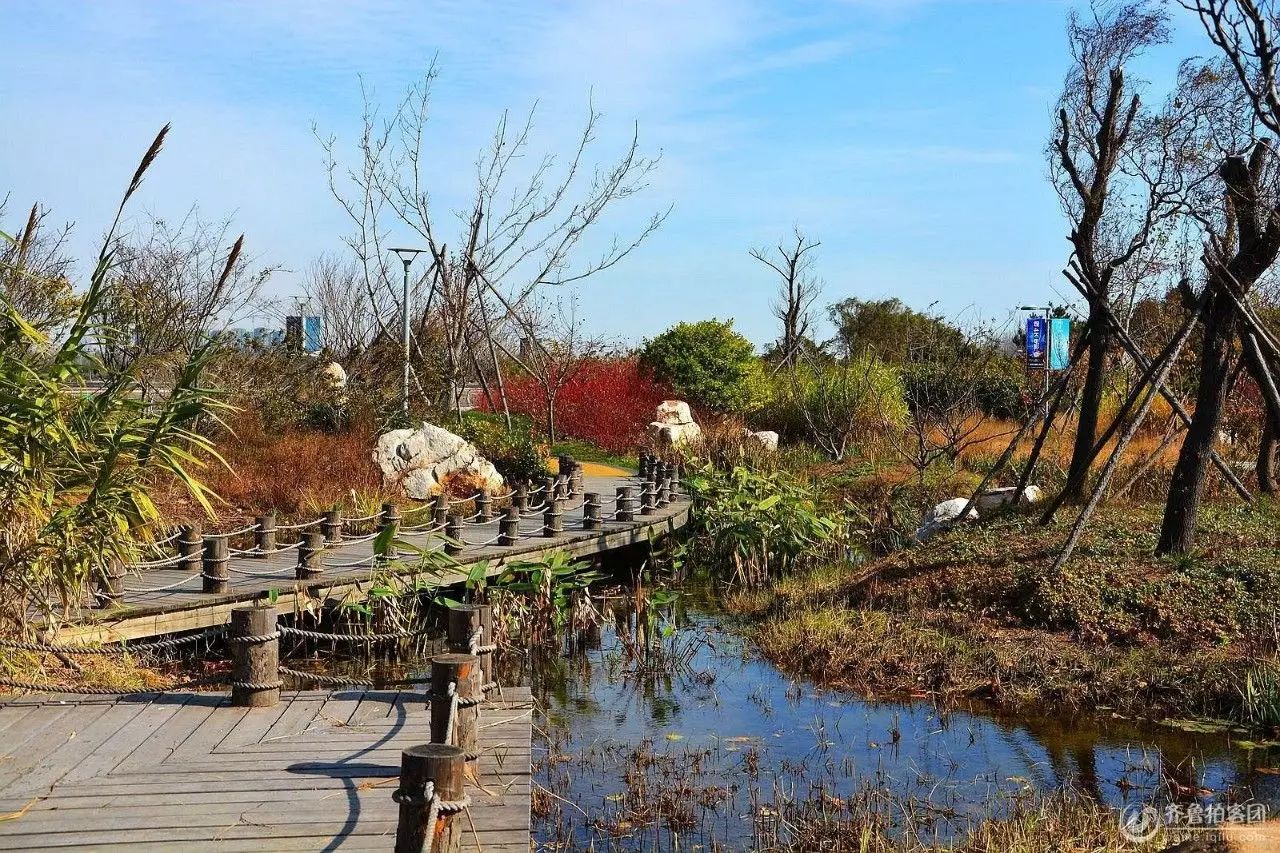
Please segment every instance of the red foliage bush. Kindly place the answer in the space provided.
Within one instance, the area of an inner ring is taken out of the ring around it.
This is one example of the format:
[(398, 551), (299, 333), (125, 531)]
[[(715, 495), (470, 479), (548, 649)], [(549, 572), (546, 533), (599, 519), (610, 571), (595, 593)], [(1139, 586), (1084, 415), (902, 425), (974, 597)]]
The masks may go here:
[[(561, 389), (555, 402), (557, 435), (585, 440), (611, 452), (624, 454), (632, 451), (643, 441), (646, 424), (652, 422), (657, 404), (670, 396), (670, 390), (656, 382), (641, 369), (636, 358), (602, 359), (589, 362)], [(541, 388), (536, 381), (526, 376), (511, 377), (507, 387), (508, 402), (512, 411), (529, 416), (544, 433), (547, 426), (546, 402)]]

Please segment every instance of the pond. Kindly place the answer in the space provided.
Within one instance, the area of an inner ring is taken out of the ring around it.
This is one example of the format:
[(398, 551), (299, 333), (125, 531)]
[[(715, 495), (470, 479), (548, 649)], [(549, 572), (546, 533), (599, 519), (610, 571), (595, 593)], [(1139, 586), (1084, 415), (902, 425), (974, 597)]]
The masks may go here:
[(1280, 802), (1279, 753), (1234, 748), (1225, 736), (1098, 714), (1070, 719), (1041, 716), (1008, 717), (973, 709), (942, 712), (926, 701), (874, 702), (789, 677), (763, 660), (707, 599), (694, 595), (665, 610), (658, 635), (665, 655), (645, 666), (635, 652), (637, 623), (647, 625), (628, 598), (608, 601), (601, 631), (565, 654), (546, 654), (527, 670), (544, 713), (535, 730), (535, 780), (545, 791), (535, 793), (535, 838), (544, 849), (647, 850), (742, 849), (800, 845), (824, 824), (856, 815), (923, 843), (951, 841), (986, 816), (1001, 814), (1033, 794), (1069, 788), (1111, 806), (1152, 802)]

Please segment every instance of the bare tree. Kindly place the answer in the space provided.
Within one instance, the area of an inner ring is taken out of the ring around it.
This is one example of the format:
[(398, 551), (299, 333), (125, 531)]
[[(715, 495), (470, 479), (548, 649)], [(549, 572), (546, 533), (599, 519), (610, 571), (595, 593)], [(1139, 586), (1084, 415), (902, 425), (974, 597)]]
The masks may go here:
[(1220, 50), (1235, 76), (1241, 90), (1248, 99), (1258, 120), (1273, 134), (1280, 136), (1280, 92), (1278, 85), (1276, 29), (1278, 17), (1275, 4), (1269, 0), (1181, 0), (1182, 6), (1198, 15), (1210, 39)]
[(1073, 12), (1069, 19), (1068, 34), (1073, 60), (1058, 105), (1057, 125), (1050, 149), (1051, 176), (1072, 226), (1069, 239), (1073, 249), (1068, 267), (1087, 284), (1089, 310), (1087, 363), (1079, 410), (1076, 438), (1068, 478), (1068, 500), (1083, 498), (1085, 480), (1093, 458), (1106, 379), (1108, 351), (1112, 341), (1110, 326), (1099, 318), (1103, 308), (1109, 308), (1113, 277), (1148, 241), (1157, 222), (1174, 211), (1161, 200), (1159, 185), (1149, 184), (1137, 216), (1125, 199), (1127, 185), (1125, 164), (1135, 146), (1134, 132), (1140, 123), (1140, 98), (1127, 82), (1124, 64), (1168, 37), (1167, 15), (1144, 0), (1113, 7), (1094, 7), (1086, 20)]
[(1255, 283), (1280, 256), (1280, 175), (1276, 157), (1267, 140), (1258, 140), (1246, 154), (1228, 155), (1219, 170), (1223, 185), (1223, 213), (1220, 231), (1210, 233), (1205, 251), (1206, 291), (1196, 407), (1174, 471), (1157, 549), (1158, 553), (1186, 553), (1193, 546), (1210, 454), (1220, 424), (1234, 358), (1234, 340), (1237, 334), (1257, 344), (1252, 331), (1241, 326), (1242, 303)]
[(812, 274), (814, 259), (810, 253), (822, 244), (806, 237), (797, 226), (793, 230), (793, 241), (781, 242), (775, 247), (776, 259), (772, 257), (769, 249), (763, 247), (750, 249), (751, 256), (773, 270), (780, 278), (777, 299), (770, 305), (774, 315), (782, 322), (782, 333), (778, 342), (779, 368), (793, 365), (801, 354), (812, 321), (813, 307), (822, 290), (822, 282)]
[(452, 244), (430, 195), (424, 147), (431, 91), (437, 72), (434, 64), (384, 119), (367, 95), (355, 167), (340, 168), (335, 138), (321, 138), (329, 169), (331, 191), (354, 224), (348, 241), (361, 267), (365, 293), (375, 303), (384, 292), (397, 304), (394, 270), (388, 269), (387, 236), (392, 228), (410, 230), (428, 251), (431, 261), (417, 282), (417, 310), (440, 330), (444, 343), (445, 402), (459, 412), (463, 382), (469, 369), (489, 369), (485, 388), (505, 410), (505, 395), (498, 342), (520, 327), (534, 297), (546, 288), (581, 282), (618, 264), (659, 227), (667, 213), (653, 214), (630, 241), (614, 238), (595, 258), (578, 259), (584, 238), (596, 230), (607, 210), (643, 190), (658, 160), (642, 155), (635, 132), (621, 154), (608, 165), (590, 166), (602, 114), (590, 106), (573, 150), (563, 160), (551, 154), (531, 158), (530, 140), (535, 112), (531, 109), (522, 122), (513, 124), (504, 111), (489, 143), (476, 160), (473, 192), (468, 209), (456, 213), (462, 227)]
[[(67, 319), (74, 311), (76, 299), (70, 280), (72, 260), (68, 254), (66, 245), (71, 229), (70, 225), (54, 228), (47, 227), (48, 210), (33, 204), (23, 226), (14, 232), (12, 241), (0, 241), (0, 293), (27, 322), (46, 331)], [(7, 199), (0, 199), (0, 222), (4, 219)]]
[(352, 260), (345, 260), (333, 254), (324, 254), (312, 261), (306, 273), (304, 289), (307, 298), (321, 318), (322, 346), (340, 360), (351, 361), (367, 351), (379, 334), (379, 317), (393, 316), (396, 309), (384, 292), (375, 291), (373, 300), (364, 291), (359, 267)]
[(547, 439), (551, 444), (558, 440), (557, 421), (557, 404), (561, 391), (576, 378), (587, 363), (603, 355), (608, 347), (604, 339), (588, 335), (578, 314), (576, 295), (556, 296), (554, 301), (541, 297), (527, 300), (520, 312), (512, 315), (517, 341), (515, 347), (501, 340), (495, 341), (506, 357), (522, 372), (534, 380), (541, 391)]
[(207, 222), (194, 208), (175, 225), (154, 216), (146, 218), (141, 232), (116, 239), (113, 250), (115, 260), (110, 297), (104, 304), (104, 319), (117, 333), (114, 339), (102, 343), (102, 358), (109, 371), (136, 360), (146, 365), (144, 385), (166, 378), (172, 365), (183, 363), (197, 348), (253, 312), (262, 287), (277, 268), (254, 266), (253, 260), (235, 253), (235, 263), (227, 267), (227, 259), (238, 246), (228, 245), (229, 222)]
[(898, 455), (914, 468), (922, 482), (928, 468), (940, 460), (954, 464), (971, 446), (1013, 435), (1013, 428), (992, 436), (986, 428), (989, 419), (983, 406), (980, 390), (1000, 357), (996, 336), (980, 328), (963, 335), (959, 345), (935, 331), (921, 331), (909, 344), (913, 357), (903, 368), (907, 416), (904, 430), (890, 434), (892, 444)]

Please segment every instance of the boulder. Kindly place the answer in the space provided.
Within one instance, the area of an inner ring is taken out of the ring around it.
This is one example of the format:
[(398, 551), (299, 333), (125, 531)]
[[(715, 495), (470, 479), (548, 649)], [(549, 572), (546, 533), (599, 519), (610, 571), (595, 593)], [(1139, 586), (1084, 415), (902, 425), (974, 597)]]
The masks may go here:
[(339, 362), (329, 362), (322, 369), (321, 373), (325, 380), (333, 389), (337, 390), (346, 389), (348, 382), (348, 374)]
[(702, 432), (698, 424), (692, 422), (684, 424), (664, 424), (657, 422), (652, 422), (648, 428), (648, 434), (650, 438), (660, 449), (678, 449), (695, 445), (701, 440)]
[(756, 431), (754, 432), (747, 430), (744, 437), (744, 443), (750, 446), (754, 446), (765, 451), (772, 452), (777, 450), (779, 445), (779, 433), (772, 431)]
[[(914, 537), (917, 542), (924, 542), (941, 532), (948, 529), (960, 520), (960, 516), (969, 499), (957, 497), (938, 504), (926, 512), (923, 520)], [(976, 507), (970, 507), (969, 511), (965, 516), (965, 520), (975, 520), (980, 516)]]
[(425, 422), (420, 428), (392, 430), (379, 437), (372, 458), (382, 471), (384, 486), (402, 491), (406, 497), (421, 500), (430, 498), (444, 491), (469, 494), (478, 491), (493, 493), (503, 490), (503, 479), (494, 466), (482, 456), (474, 445), (445, 429)]
[(344, 368), (338, 362), (330, 361), (321, 369), (321, 376), (332, 392), (331, 400), (339, 405), (345, 405), (348, 400), (347, 388), (348, 382), (348, 375)]
[(1016, 487), (1007, 487), (987, 490), (978, 496), (975, 503), (980, 512), (986, 513), (998, 507), (1014, 503), (1021, 508), (1041, 502), (1043, 498), (1043, 493), (1039, 486), (1031, 485), (1025, 488), (1020, 495), (1015, 495)]
[(655, 418), (648, 426), (648, 436), (660, 449), (681, 449), (698, 443), (702, 436), (701, 428), (693, 419), (690, 408), (686, 402), (677, 400), (665, 400), (658, 405)]
[(695, 422), (687, 402), (678, 400), (664, 400), (657, 407), (654, 423), (669, 425), (681, 425)]

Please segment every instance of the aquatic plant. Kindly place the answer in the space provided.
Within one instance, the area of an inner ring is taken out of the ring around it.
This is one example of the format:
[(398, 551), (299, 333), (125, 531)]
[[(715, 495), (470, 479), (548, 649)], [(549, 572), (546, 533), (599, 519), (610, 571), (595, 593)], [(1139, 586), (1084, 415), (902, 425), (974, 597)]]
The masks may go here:
[(560, 636), (565, 630), (574, 631), (596, 623), (600, 617), (591, 597), (590, 586), (602, 577), (589, 563), (574, 559), (565, 552), (556, 551), (534, 560), (515, 561), (507, 565), (499, 576), (489, 582), (485, 593), (488, 601), (494, 606), (495, 618), (500, 636), (518, 634), (527, 645), (535, 647)]
[(843, 555), (842, 525), (838, 517), (819, 508), (815, 491), (784, 471), (766, 473), (740, 465), (724, 471), (708, 463), (690, 474), (686, 484), (698, 507), (693, 536), (679, 555), (682, 561), (728, 573), (733, 580), (751, 587), (788, 573), (799, 566)]

